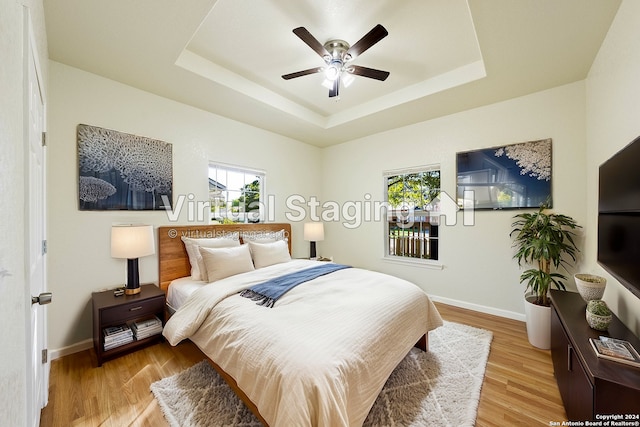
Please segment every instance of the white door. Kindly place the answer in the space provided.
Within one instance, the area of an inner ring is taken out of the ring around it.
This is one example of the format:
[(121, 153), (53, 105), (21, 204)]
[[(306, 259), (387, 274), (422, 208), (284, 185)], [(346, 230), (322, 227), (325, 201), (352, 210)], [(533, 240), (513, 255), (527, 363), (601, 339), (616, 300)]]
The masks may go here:
[[(45, 117), (44, 99), (41, 89), (38, 62), (27, 10), (26, 12), (25, 27), (25, 73), (26, 77), (25, 112), (26, 127), (25, 168), (27, 186), (26, 203), (26, 239), (27, 278), (31, 297), (39, 297), (46, 292), (45, 184), (45, 156), (43, 140)], [(27, 347), (29, 364), (27, 368), (27, 402), (29, 426), (39, 427), (41, 410), (48, 401), (49, 362), (45, 352), (47, 343), (46, 330), (46, 306), (39, 304), (36, 298), (35, 303), (31, 300), (26, 303), (30, 306), (30, 318), (31, 336)]]

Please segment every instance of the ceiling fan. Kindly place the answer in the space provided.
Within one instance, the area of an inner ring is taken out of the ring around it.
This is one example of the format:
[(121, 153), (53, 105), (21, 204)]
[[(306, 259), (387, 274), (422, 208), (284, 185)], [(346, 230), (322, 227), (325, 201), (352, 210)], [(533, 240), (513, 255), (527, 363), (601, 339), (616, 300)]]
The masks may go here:
[(324, 72), (329, 84), (329, 97), (338, 97), (340, 84), (343, 73), (347, 73), (346, 77), (352, 75), (356, 75), (383, 81), (389, 76), (389, 72), (351, 64), (351, 61), (388, 35), (387, 31), (382, 25), (378, 24), (351, 47), (345, 40), (330, 40), (323, 45), (307, 30), (303, 27), (294, 28), (293, 32), (304, 42), (323, 58), (326, 65), (322, 67), (317, 67), (288, 74), (282, 76), (283, 79), (287, 80), (307, 75)]

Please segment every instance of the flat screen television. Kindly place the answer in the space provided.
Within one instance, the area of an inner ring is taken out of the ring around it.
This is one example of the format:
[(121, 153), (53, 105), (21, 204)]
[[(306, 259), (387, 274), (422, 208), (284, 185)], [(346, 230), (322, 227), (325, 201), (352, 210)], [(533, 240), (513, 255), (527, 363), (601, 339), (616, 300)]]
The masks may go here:
[(598, 263), (636, 296), (640, 297), (640, 136), (600, 166), (599, 171), (598, 241)]

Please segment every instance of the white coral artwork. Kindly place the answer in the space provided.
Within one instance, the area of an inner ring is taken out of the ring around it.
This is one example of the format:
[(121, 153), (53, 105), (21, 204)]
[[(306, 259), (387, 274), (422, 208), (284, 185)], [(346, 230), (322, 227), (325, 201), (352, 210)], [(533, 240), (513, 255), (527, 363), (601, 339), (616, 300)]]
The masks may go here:
[(172, 145), (162, 141), (103, 128), (80, 124), (77, 129), (79, 168), (79, 194), (80, 208), (88, 210), (129, 209), (165, 209), (163, 200), (172, 201)]
[(551, 177), (551, 160), (552, 148), (551, 139), (534, 141), (511, 145), (500, 148), (496, 150), (495, 155), (497, 157), (504, 155), (510, 159), (514, 160), (520, 169), (520, 175), (526, 175), (541, 180), (550, 181)]
[(79, 197), (82, 202), (94, 202), (105, 199), (116, 193), (116, 188), (108, 182), (98, 178), (87, 176), (79, 176)]

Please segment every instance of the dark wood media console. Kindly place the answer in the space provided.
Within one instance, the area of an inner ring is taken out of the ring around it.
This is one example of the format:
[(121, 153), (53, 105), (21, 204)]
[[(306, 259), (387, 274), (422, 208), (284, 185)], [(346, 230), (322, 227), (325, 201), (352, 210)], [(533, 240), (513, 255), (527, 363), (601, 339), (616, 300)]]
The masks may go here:
[(569, 421), (603, 420), (602, 415), (619, 415), (623, 421), (640, 421), (640, 368), (613, 361), (598, 358), (589, 343), (588, 338), (597, 338), (602, 335), (629, 341), (640, 352), (640, 340), (618, 319), (614, 317), (607, 331), (602, 332), (590, 328), (585, 319), (586, 304), (578, 293), (550, 290), (552, 307), (551, 314), (551, 349), (555, 375)]

